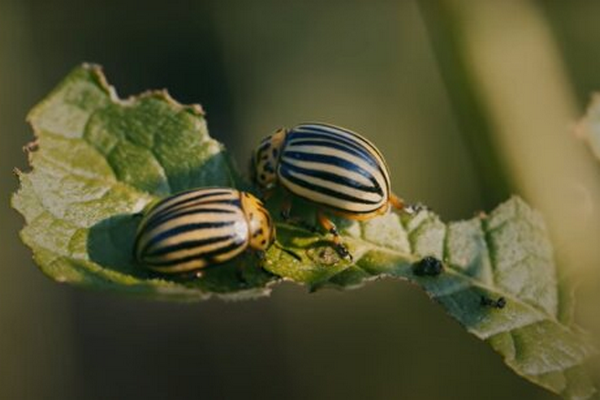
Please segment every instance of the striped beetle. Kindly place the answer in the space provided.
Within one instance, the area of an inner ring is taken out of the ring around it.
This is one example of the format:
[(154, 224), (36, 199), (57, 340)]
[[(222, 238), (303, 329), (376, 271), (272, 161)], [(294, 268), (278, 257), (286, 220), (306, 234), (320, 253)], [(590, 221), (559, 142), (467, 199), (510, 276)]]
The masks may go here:
[(164, 273), (178, 273), (196, 270), (230, 260), (248, 248), (263, 254), (275, 240), (275, 227), (269, 214), (258, 199), (249, 193), (227, 188), (202, 188), (187, 191), (168, 197), (154, 205), (144, 216), (138, 229), (135, 247), (135, 255), (138, 261), (149, 268)]
[[(324, 229), (332, 234), (334, 243), (343, 256), (350, 257), (349, 252), (342, 243), (334, 223), (323, 212), (323, 208), (334, 214), (353, 220), (366, 220), (387, 212), (390, 207), (411, 212), (412, 207), (405, 207), (404, 202), (391, 192), (390, 176), (388, 167), (380, 151), (368, 140), (355, 132), (339, 127), (321, 123), (304, 123), (289, 130), (283, 128), (262, 140), (252, 158), (253, 168), (253, 179), (261, 189), (268, 193), (279, 183), (290, 193), (321, 206), (317, 214), (319, 223)], [(286, 200), (282, 214), (288, 220), (292, 203)]]

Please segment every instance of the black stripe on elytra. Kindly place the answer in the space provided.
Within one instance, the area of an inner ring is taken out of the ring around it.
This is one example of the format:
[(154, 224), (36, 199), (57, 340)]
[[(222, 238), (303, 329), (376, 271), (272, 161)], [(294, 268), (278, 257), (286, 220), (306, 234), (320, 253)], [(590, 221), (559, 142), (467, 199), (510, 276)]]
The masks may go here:
[(356, 203), (363, 204), (377, 204), (381, 201), (374, 201), (362, 199), (343, 193), (337, 191), (330, 188), (325, 187), (308, 182), (300, 178), (296, 177), (291, 174), (289, 170), (282, 168), (280, 172), (282, 176), (297, 185), (314, 192), (320, 193), (339, 200), (344, 200)]
[(224, 227), (233, 225), (236, 221), (216, 222), (207, 222), (184, 224), (175, 227), (159, 233), (149, 240), (146, 244), (142, 250), (142, 253), (145, 253), (150, 247), (155, 245), (168, 238), (182, 233), (189, 232), (194, 230), (198, 230), (216, 228)]
[[(294, 131), (295, 134), (286, 136), (286, 144), (288, 139), (291, 140), (303, 138), (319, 138), (323, 139), (325, 137), (336, 141), (341, 142), (365, 154), (365, 156), (372, 158), (382, 175), (386, 176), (386, 186), (389, 191), (388, 177), (389, 174), (387, 165), (380, 151), (373, 145), (367, 142), (361, 137), (362, 141), (344, 136), (339, 133), (325, 130), (321, 130), (323, 126), (313, 127), (305, 125), (301, 125), (297, 128), (302, 128), (302, 131)], [(375, 155), (378, 155), (383, 162), (383, 166), (375, 159)], [(353, 133), (353, 136), (359, 138), (359, 135)], [(336, 129), (334, 126), (330, 128)]]
[(179, 264), (184, 263), (195, 260), (204, 260), (208, 262), (208, 264), (214, 263), (214, 259), (220, 255), (227, 253), (240, 247), (243, 243), (234, 242), (228, 245), (218, 248), (209, 252), (202, 253), (183, 257), (177, 259), (171, 260), (167, 260), (160, 262), (152, 262), (147, 264), (158, 267), (164, 267), (175, 266)]
[(311, 162), (327, 165), (333, 165), (359, 174), (370, 180), (375, 178), (374, 175), (370, 172), (352, 162), (336, 156), (319, 154), (309, 153), (297, 151), (286, 151), (283, 153), (282, 162), (280, 165), (280, 171), (283, 165), (288, 165), (285, 162), (286, 157), (295, 160)]
[[(295, 146), (313, 146), (339, 150), (345, 153), (351, 154), (364, 161), (368, 164), (375, 168), (380, 168), (379, 164), (372, 154), (369, 154), (365, 151), (358, 150), (354, 148), (344, 144), (339, 141), (325, 141), (321, 140), (299, 139), (295, 139), (294, 141), (289, 143), (287, 147), (290, 151)], [(316, 148), (315, 153), (320, 152)]]
[[(233, 205), (240, 208), (240, 202), (238, 198), (230, 198), (210, 201), (206, 202), (202, 201), (204, 198), (198, 202), (194, 204), (190, 204), (186, 201), (173, 207), (170, 206), (166, 208), (159, 211), (153, 215), (145, 222), (145, 226), (154, 225), (154, 219), (162, 218), (162, 214), (163, 215), (176, 212), (187, 209), (190, 207), (194, 207), (202, 205)], [(195, 200), (190, 201), (194, 202)]]
[(170, 220), (184, 216), (198, 214), (207, 214), (211, 213), (222, 214), (236, 214), (235, 210), (231, 210), (215, 208), (189, 209), (188, 207), (183, 207), (185, 208), (175, 210), (165, 213), (160, 212), (156, 215), (152, 217), (150, 221), (145, 225), (144, 229), (148, 230), (152, 229), (161, 224), (169, 221)]
[[(304, 130), (308, 130), (322, 134), (333, 135), (340, 140), (344, 140), (355, 144), (358, 148), (365, 149), (370, 149), (371, 152), (376, 154), (382, 161), (382, 165), (379, 166), (380, 171), (386, 176), (386, 186), (388, 191), (390, 190), (389, 177), (388, 168), (383, 155), (377, 147), (358, 133), (343, 128), (321, 123), (317, 123), (313, 124), (302, 124), (297, 127)], [(345, 137), (340, 132), (349, 134), (352, 138)]]
[(361, 143), (349, 138), (340, 135), (336, 133), (324, 131), (314, 130), (304, 130), (300, 131), (292, 130), (286, 138), (286, 145), (291, 142), (295, 140), (310, 139), (329, 139), (333, 141), (342, 143), (354, 149), (363, 153), (367, 156), (373, 157), (368, 148), (367, 148)]
[(306, 129), (313, 129), (318, 130), (322, 132), (331, 132), (324, 128), (328, 128), (331, 130), (343, 132), (349, 134), (363, 145), (368, 147), (372, 149), (383, 161), (384, 159), (382, 153), (371, 143), (365, 138), (361, 135), (353, 131), (343, 128), (327, 124), (321, 123), (317, 123), (313, 124), (305, 124), (299, 125)]
[[(224, 235), (206, 238), (204, 239), (183, 241), (172, 245), (161, 247), (142, 256), (146, 257), (153, 257), (165, 255), (174, 252), (182, 250), (189, 250), (198, 249), (204, 246), (226, 241), (234, 238), (233, 232), (229, 235)], [(239, 240), (235, 242), (241, 243), (245, 242), (244, 240)]]
[(351, 188), (370, 193), (375, 193), (383, 196), (383, 192), (377, 180), (373, 177), (369, 179), (372, 185), (373, 186), (367, 186), (348, 177), (325, 171), (322, 169), (312, 169), (300, 167), (296, 165), (286, 163), (280, 168), (286, 168), (298, 173), (301, 173), (313, 177), (345, 186)]
[[(199, 200), (217, 196), (229, 194), (233, 195), (232, 190), (221, 190), (219, 191), (212, 191), (206, 194), (203, 190), (199, 195), (177, 201), (161, 210), (160, 209), (160, 214), (180, 205)], [(169, 201), (173, 200), (178, 197), (188, 194), (194, 191), (183, 192), (172, 197), (167, 198), (159, 203), (154, 207), (155, 209), (159, 207)]]

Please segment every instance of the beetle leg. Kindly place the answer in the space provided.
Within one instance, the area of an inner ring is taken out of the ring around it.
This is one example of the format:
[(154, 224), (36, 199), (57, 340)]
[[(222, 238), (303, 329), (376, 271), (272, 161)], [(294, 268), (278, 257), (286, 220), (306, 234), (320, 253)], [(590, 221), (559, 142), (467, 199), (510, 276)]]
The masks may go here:
[(283, 199), (282, 203), (280, 215), (285, 222), (289, 222), (291, 219), (291, 213), (292, 203), (291, 199), (287, 196)]
[(328, 232), (333, 235), (333, 242), (338, 253), (344, 258), (349, 258), (351, 261), (353, 258), (347, 247), (343, 243), (336, 226), (320, 209), (317, 213), (318, 222)]
[(394, 194), (391, 194), (389, 198), (389, 202), (396, 210), (401, 211), (405, 210), (406, 206), (405, 201)]
[(286, 196), (282, 203), (282, 207), (280, 215), (285, 222), (299, 227), (307, 230), (313, 233), (317, 231), (316, 227), (299, 218), (292, 217), (291, 214), (292, 202), (290, 197)]

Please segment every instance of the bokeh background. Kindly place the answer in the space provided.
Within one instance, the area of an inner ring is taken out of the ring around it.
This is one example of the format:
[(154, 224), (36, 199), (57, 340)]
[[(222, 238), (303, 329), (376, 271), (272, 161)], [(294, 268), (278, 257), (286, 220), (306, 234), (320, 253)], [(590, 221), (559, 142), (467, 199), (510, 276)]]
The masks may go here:
[(446, 220), (470, 217), (479, 210), (488, 210), (515, 192), (542, 210), (551, 230), (558, 259), (567, 277), (582, 281), (578, 317), (587, 328), (599, 333), (598, 304), (600, 165), (569, 130), (584, 110), (591, 92), (600, 89), (600, 2), (587, 1), (402, 0), (302, 1), (260, 0), (135, 1), (123, 0), (0, 0), (0, 399), (245, 399), (550, 399), (555, 397), (513, 375), (490, 348), (469, 335), (413, 286), (384, 280), (347, 293), (328, 291), (312, 294), (291, 284), (278, 287), (270, 298), (241, 303), (165, 304), (56, 285), (39, 273), (17, 235), (23, 220), (7, 205), (17, 183), (11, 169), (27, 167), (21, 147), (33, 138), (24, 116), (71, 68), (84, 61), (99, 62), (122, 98), (152, 88), (167, 88), (176, 100), (204, 105), (212, 135), (226, 144), (240, 166), (246, 166), (248, 154), (258, 139), (277, 128), (308, 120), (327, 121), (361, 131), (380, 146), (391, 165), (395, 190), (409, 200), (426, 202)]

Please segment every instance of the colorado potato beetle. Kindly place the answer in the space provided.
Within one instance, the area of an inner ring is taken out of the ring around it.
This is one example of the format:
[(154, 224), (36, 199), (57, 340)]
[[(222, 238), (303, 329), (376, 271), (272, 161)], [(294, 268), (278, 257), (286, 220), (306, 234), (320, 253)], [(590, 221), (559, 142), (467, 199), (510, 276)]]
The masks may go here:
[[(399, 210), (407, 209), (403, 201), (391, 192), (390, 176), (388, 167), (381, 152), (367, 139), (355, 132), (339, 127), (321, 123), (305, 123), (288, 130), (283, 128), (262, 140), (253, 156), (253, 179), (263, 191), (269, 191), (279, 184), (290, 193), (318, 205), (318, 222), (326, 230), (332, 234), (334, 242), (344, 256), (351, 256), (342, 244), (334, 223), (322, 212), (326, 210), (337, 215), (354, 220), (366, 220), (385, 213), (392, 206)], [(291, 207), (290, 202), (286, 202), (282, 213), (287, 219)]]
[(271, 218), (261, 201), (249, 193), (227, 188), (203, 188), (187, 191), (168, 197), (153, 206), (145, 215), (139, 225), (135, 247), (137, 261), (153, 270), (164, 273), (177, 273), (198, 270), (215, 264), (219, 264), (232, 259), (248, 248), (261, 253), (267, 250), (275, 240), (275, 228)]

